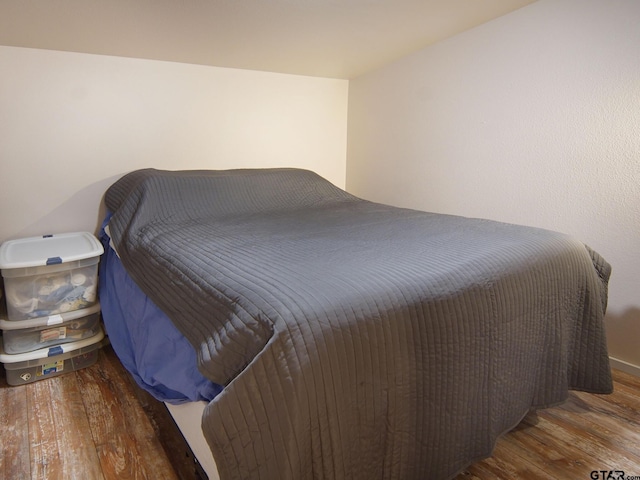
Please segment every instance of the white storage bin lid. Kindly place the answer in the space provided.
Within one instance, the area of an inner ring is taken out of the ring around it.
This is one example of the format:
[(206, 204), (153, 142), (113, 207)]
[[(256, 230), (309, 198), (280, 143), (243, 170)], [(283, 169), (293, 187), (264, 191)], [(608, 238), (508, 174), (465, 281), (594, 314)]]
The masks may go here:
[(4, 348), (0, 348), (0, 363), (8, 364), (50, 357), (77, 350), (102, 341), (105, 336), (101, 327), (98, 333), (91, 337), (77, 341), (41, 349), (33, 351), (16, 354), (7, 354), (4, 352)]
[(100, 256), (104, 250), (102, 245), (95, 236), (87, 232), (77, 232), (11, 240), (3, 243), (0, 249), (0, 269), (7, 269), (36, 267), (70, 262)]

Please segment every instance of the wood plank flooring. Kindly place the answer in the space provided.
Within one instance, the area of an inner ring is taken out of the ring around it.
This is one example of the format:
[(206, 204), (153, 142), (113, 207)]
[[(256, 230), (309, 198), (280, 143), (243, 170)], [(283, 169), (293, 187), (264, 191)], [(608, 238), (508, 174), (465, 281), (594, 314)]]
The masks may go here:
[[(492, 457), (477, 463), (465, 470), (456, 480), (475, 479), (565, 479), (619, 478), (615, 476), (608, 476), (610, 471), (624, 471), (627, 477), (636, 476), (640, 479), (640, 378), (614, 369), (614, 393), (610, 395), (596, 395), (580, 392), (571, 392), (568, 401), (560, 406), (531, 413), (513, 430), (499, 439)], [(592, 476), (592, 471), (600, 471), (599, 476)]]
[[(2, 452), (0, 459), (0, 479), (65, 479), (145, 479), (188, 480), (201, 478), (189, 450), (162, 403), (157, 402), (136, 386), (108, 345), (101, 350), (96, 364), (72, 373), (18, 387), (7, 386), (4, 374), (0, 374), (0, 444)], [(565, 404), (528, 415), (519, 426), (499, 440), (492, 457), (476, 463), (457, 476), (455, 480), (516, 479), (578, 479), (605, 478), (609, 471), (623, 471), (627, 477), (640, 475), (640, 378), (614, 370), (615, 393), (604, 396), (573, 392)], [(593, 477), (591, 471), (604, 471)]]
[(163, 404), (154, 400), (136, 386), (129, 374), (123, 368), (109, 345), (100, 350), (98, 363), (75, 372), (21, 386), (8, 387), (4, 374), (0, 380), (0, 415), (2, 456), (0, 460), (0, 479), (74, 480), (147, 479), (185, 480), (197, 478), (195, 465), (178, 430), (173, 424)]

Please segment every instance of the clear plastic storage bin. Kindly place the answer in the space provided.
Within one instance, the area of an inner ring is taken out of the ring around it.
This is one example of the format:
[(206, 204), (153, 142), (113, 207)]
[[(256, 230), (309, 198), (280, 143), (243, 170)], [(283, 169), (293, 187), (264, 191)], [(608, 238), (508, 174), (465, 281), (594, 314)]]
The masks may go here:
[(3, 346), (5, 354), (15, 354), (27, 352), (47, 347), (76, 341), (91, 337), (97, 334), (100, 328), (100, 305), (97, 303), (91, 307), (55, 315), (20, 321), (8, 321), (0, 318), (0, 327), (3, 331)]
[(102, 244), (92, 234), (85, 232), (63, 234), (6, 241), (0, 248), (0, 267), (4, 281), (8, 320), (13, 321), (44, 317), (90, 307), (97, 302), (97, 278), (99, 258), (103, 251)]
[(0, 348), (0, 360), (4, 365), (6, 372), (7, 383), (12, 386), (25, 384), (71, 372), (94, 364), (98, 358), (99, 349), (104, 345), (105, 338), (101, 327), (95, 336), (79, 341), (53, 347), (15, 355), (7, 354)]

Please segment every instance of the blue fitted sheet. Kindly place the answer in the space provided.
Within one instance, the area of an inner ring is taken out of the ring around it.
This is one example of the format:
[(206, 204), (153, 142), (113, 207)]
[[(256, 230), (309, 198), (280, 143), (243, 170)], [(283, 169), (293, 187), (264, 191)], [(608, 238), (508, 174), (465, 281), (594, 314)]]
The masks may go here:
[(103, 244), (105, 252), (101, 259), (99, 279), (99, 292), (104, 324), (114, 350), (126, 369), (131, 373), (137, 384), (158, 400), (174, 404), (190, 401), (212, 400), (223, 388), (205, 378), (198, 370), (195, 351), (189, 342), (176, 328), (169, 318), (140, 289), (127, 273), (116, 253), (109, 245), (110, 239), (104, 229), (108, 221), (108, 214), (100, 233), (100, 239)]

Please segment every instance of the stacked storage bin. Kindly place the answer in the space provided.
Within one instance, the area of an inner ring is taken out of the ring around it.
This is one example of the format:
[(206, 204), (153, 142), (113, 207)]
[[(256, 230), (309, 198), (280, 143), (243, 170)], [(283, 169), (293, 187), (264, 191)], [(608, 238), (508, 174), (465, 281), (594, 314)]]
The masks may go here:
[(4, 295), (6, 303), (6, 312), (0, 313), (0, 324), (3, 340), (0, 346), (0, 360), (4, 365), (9, 385), (19, 385), (69, 372), (95, 363), (104, 335), (100, 322), (100, 308), (97, 298), (97, 279), (99, 258), (103, 251), (101, 243), (90, 233), (80, 232), (7, 241), (0, 248), (0, 267), (4, 283)]

